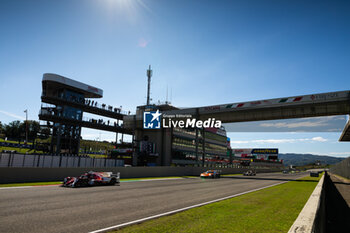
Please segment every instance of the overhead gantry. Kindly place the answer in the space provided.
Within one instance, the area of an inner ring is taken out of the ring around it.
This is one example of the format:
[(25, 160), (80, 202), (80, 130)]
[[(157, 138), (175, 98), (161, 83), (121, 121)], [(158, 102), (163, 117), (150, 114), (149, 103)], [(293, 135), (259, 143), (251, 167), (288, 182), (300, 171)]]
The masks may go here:
[[(332, 92), (288, 97), (271, 99), (232, 103), (209, 106), (191, 108), (177, 109), (161, 112), (164, 114), (172, 115), (176, 114), (191, 115), (196, 118), (201, 120), (205, 120), (209, 118), (214, 118), (222, 121), (222, 123), (245, 122), (252, 121), (273, 120), (299, 118), (328, 116), (339, 115), (346, 115), (350, 114), (350, 91), (339, 91), (337, 92)], [(126, 125), (130, 126), (130, 122), (137, 129), (140, 125), (139, 121), (142, 121), (142, 113), (133, 117), (125, 116), (124, 121)], [(350, 123), (348, 122), (344, 129), (344, 131), (339, 140), (342, 141), (350, 141)], [(129, 121), (134, 120), (134, 123)]]

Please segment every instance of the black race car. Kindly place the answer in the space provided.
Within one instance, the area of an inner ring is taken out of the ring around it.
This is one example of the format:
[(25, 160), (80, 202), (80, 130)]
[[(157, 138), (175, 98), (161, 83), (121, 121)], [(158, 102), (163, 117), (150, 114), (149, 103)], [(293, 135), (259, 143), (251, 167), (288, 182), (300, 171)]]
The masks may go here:
[(245, 176), (255, 176), (256, 174), (257, 173), (253, 170), (249, 170), (245, 172), (242, 174)]
[(111, 185), (120, 184), (120, 173), (114, 174), (111, 172), (95, 172), (91, 171), (87, 173), (85, 173), (79, 177), (65, 177), (62, 185), (64, 187), (82, 187), (98, 185)]

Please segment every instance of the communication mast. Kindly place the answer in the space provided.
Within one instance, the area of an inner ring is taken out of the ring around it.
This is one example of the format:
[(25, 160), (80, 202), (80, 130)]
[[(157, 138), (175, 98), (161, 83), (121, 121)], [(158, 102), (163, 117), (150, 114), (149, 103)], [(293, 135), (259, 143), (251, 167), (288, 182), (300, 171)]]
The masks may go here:
[(148, 82), (147, 97), (147, 105), (150, 105), (150, 89), (151, 79), (153, 72), (151, 69), (151, 65), (149, 65), (149, 69), (147, 71)]

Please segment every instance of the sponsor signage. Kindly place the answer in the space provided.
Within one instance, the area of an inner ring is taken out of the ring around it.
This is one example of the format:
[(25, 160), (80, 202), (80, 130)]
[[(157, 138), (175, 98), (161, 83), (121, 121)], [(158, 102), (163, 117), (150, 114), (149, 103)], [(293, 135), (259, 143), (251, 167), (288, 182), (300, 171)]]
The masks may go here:
[(166, 128), (213, 128), (220, 129), (222, 124), (221, 121), (214, 118), (209, 118), (206, 120), (198, 120), (190, 115), (163, 115), (158, 111), (145, 111), (143, 114), (143, 129), (160, 129), (161, 127)]
[(267, 149), (263, 148), (265, 149), (254, 149), (250, 152), (253, 154), (278, 154), (278, 149)]
[(160, 129), (161, 127), (161, 112), (160, 114), (158, 109), (157, 111), (154, 111), (144, 112), (143, 117), (143, 128), (146, 129)]
[(234, 148), (233, 153), (238, 154), (247, 154), (251, 153), (252, 149), (235, 149)]
[(327, 93), (325, 94), (321, 94), (311, 95), (311, 99), (314, 100), (325, 100), (333, 98), (338, 98), (338, 93)]
[(88, 86), (88, 90), (93, 92), (98, 93), (98, 89), (95, 87)]

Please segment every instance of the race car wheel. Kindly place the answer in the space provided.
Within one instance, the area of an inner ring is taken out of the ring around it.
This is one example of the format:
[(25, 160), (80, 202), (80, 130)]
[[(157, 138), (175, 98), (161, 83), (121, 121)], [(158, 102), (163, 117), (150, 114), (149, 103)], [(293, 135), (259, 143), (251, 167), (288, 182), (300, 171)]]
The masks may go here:
[(115, 185), (116, 183), (116, 179), (111, 179), (110, 183), (108, 184), (112, 185)]

